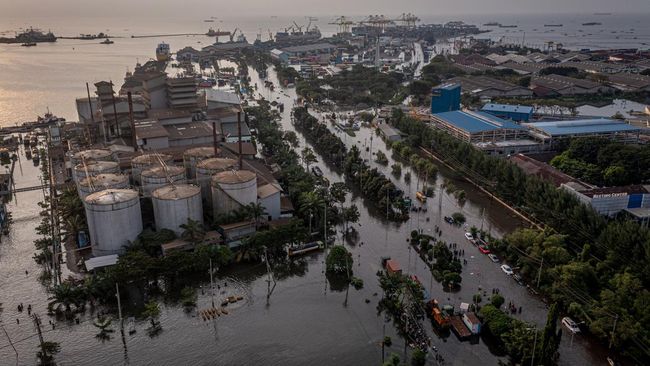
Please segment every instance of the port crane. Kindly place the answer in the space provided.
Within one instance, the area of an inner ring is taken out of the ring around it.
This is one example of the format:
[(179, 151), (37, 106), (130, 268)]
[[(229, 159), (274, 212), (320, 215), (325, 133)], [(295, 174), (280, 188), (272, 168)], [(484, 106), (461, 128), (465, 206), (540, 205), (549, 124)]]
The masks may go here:
[(416, 23), (420, 21), (420, 18), (411, 13), (402, 13), (402, 15), (393, 21), (398, 21), (404, 23), (402, 24), (408, 27), (415, 27)]
[(291, 22), (293, 23), (293, 26), (294, 24), (296, 28), (294, 29), (297, 29), (299, 33), (302, 33), (302, 26), (298, 25), (295, 21)]
[(229, 36), (230, 38), (230, 42), (233, 42), (235, 35), (239, 29), (237, 28), (235, 28), (233, 32), (231, 32)]
[(337, 18), (332, 22), (330, 22), (327, 24), (338, 25), (338, 32), (339, 34), (344, 33), (350, 33), (350, 29), (352, 25), (359, 24), (356, 22), (351, 20), (344, 16), (341, 16)]

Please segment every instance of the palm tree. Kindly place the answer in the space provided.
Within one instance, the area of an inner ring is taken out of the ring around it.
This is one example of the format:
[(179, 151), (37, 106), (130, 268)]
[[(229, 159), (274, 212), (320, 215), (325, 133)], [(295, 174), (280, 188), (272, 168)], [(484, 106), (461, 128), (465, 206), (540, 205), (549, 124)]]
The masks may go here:
[(62, 306), (67, 314), (71, 314), (73, 304), (78, 311), (85, 304), (87, 296), (84, 290), (81, 286), (76, 286), (69, 282), (64, 282), (59, 285), (54, 287), (52, 290), (52, 300), (48, 305), (48, 309), (51, 311), (60, 311)]
[(197, 244), (202, 241), (206, 234), (204, 229), (200, 222), (188, 218), (188, 223), (180, 225), (180, 228), (184, 230), (181, 235), (181, 238), (186, 240), (194, 244)]
[(251, 217), (254, 218), (256, 228), (260, 227), (259, 226), (259, 222), (260, 218), (267, 214), (265, 207), (260, 203), (256, 203), (251, 203), (246, 206), (246, 210)]
[[(315, 212), (317, 217), (321, 207), (325, 204), (323, 197), (314, 191), (300, 193), (299, 201), (299, 205), (301, 213), (309, 213), (310, 234), (311, 236), (311, 224), (312, 216)], [(319, 222), (318, 220), (315, 222)]]
[(301, 154), (301, 158), (306, 166), (306, 170), (309, 170), (309, 166), (313, 163), (317, 162), (317, 159), (312, 149), (308, 147), (306, 147), (302, 149)]

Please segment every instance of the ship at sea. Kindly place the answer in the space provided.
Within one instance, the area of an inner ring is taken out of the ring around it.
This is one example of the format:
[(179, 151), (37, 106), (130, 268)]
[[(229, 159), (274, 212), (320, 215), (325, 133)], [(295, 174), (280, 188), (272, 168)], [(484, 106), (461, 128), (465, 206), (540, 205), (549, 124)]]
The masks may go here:
[(275, 42), (280, 43), (288, 43), (308, 41), (312, 41), (317, 40), (321, 38), (321, 32), (317, 26), (311, 27), (311, 19), (304, 32), (303, 33), (302, 27), (294, 22), (293, 25), (283, 31), (285, 32), (277, 32), (275, 35)]
[(156, 59), (159, 61), (164, 62), (169, 61), (171, 53), (169, 44), (163, 42), (158, 45), (156, 49)]
[(489, 22), (482, 25), (485, 26), (491, 26), (489, 27), (496, 26), (500, 26), (501, 24), (497, 22)]
[(44, 42), (55, 42), (58, 38), (50, 31), (45, 33), (37, 29), (31, 28), (30, 29), (18, 34), (14, 38), (2, 37), (0, 39), (0, 43), (21, 43), (26, 44)]
[(563, 24), (544, 24), (544, 27), (563, 27)]
[(591, 26), (602, 25), (602, 23), (598, 22), (588, 22), (586, 23), (582, 23), (583, 26)]
[(232, 33), (228, 31), (223, 31), (219, 30), (219, 29), (215, 31), (213, 28), (209, 28), (208, 32), (206, 34), (207, 36), (212, 37), (228, 36)]

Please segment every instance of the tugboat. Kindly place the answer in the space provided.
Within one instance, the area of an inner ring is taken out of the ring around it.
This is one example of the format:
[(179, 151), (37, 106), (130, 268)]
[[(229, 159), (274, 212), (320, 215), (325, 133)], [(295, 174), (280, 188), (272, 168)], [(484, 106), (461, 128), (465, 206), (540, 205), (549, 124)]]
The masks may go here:
[(112, 44), (115, 42), (113, 41), (108, 38), (105, 39), (105, 40), (100, 43), (103, 44)]
[(26, 47), (38, 46), (36, 42), (24, 42), (26, 43), (22, 43), (21, 46)]

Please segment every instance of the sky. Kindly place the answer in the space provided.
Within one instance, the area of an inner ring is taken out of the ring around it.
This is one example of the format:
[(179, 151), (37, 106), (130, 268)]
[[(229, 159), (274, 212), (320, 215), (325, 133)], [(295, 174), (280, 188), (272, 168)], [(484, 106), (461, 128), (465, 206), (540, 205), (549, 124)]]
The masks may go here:
[(604, 12), (627, 13), (650, 13), (650, 0), (232, 0), (228, 1), (220, 0), (0, 0), (0, 19), (14, 19), (23, 17), (118, 16), (138, 14), (149, 16), (203, 15), (207, 13), (219, 15), (278, 15), (353, 15), (414, 13), (419, 15), (494, 14), (503, 14), (582, 13)]

